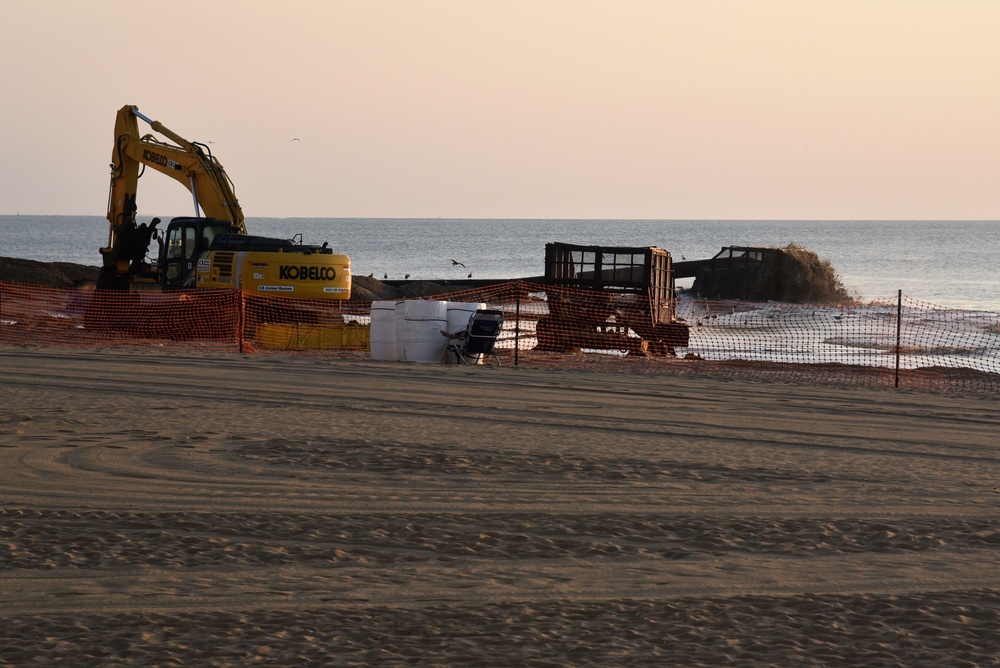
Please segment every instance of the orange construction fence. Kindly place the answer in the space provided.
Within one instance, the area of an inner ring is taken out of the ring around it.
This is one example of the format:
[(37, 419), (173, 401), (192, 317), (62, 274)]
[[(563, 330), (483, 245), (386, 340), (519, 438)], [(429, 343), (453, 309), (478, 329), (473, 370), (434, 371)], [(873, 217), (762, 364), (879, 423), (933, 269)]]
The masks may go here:
[[(576, 290), (515, 281), (432, 297), (439, 301), (477, 303), (504, 312), (505, 324), (495, 347), (503, 365), (663, 374), (723, 375), (959, 392), (997, 392), (1000, 388), (1000, 314), (945, 308), (903, 297), (864, 304), (827, 305), (714, 301), (681, 298), (677, 302), (677, 324), (659, 323), (643, 297)], [(49, 288), (17, 283), (0, 283), (0, 345), (57, 346), (129, 349), (158, 348), (220, 352), (308, 354), (369, 359), (372, 302), (295, 300), (228, 290), (109, 292)]]

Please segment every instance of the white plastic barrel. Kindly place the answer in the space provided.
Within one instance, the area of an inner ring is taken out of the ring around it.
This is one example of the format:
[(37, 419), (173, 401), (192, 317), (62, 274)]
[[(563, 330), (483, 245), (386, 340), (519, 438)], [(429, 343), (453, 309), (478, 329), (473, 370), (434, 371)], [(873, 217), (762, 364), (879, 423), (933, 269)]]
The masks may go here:
[[(471, 317), (476, 311), (487, 307), (486, 303), (452, 302), (447, 302), (447, 325), (446, 330), (450, 333), (456, 333), (465, 330)], [(472, 355), (466, 358), (466, 363), (483, 363), (482, 355), (477, 355), (474, 362)], [(449, 352), (444, 360), (448, 363), (457, 363), (458, 361), (454, 353)]]
[[(443, 355), (446, 338), (441, 334), (447, 327), (447, 302), (432, 300), (411, 300), (403, 303), (403, 360), (418, 363), (439, 363)], [(400, 309), (397, 305), (397, 317)]]
[(402, 362), (405, 358), (404, 353), (404, 319), (405, 301), (400, 300), (395, 302), (394, 314), (395, 324), (396, 359)]
[(398, 360), (396, 344), (396, 334), (395, 301), (373, 301), (371, 308), (371, 318), (370, 341), (371, 356), (372, 360), (394, 361)]

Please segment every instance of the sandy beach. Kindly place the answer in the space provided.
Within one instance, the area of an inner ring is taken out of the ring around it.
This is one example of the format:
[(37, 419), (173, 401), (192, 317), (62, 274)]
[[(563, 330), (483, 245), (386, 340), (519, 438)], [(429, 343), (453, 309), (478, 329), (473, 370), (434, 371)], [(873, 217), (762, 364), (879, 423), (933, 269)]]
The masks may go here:
[(997, 665), (1000, 652), (1000, 412), (996, 398), (725, 379), (383, 363), (289, 356), (134, 354), (17, 347), (0, 350), (0, 665), (327, 666)]

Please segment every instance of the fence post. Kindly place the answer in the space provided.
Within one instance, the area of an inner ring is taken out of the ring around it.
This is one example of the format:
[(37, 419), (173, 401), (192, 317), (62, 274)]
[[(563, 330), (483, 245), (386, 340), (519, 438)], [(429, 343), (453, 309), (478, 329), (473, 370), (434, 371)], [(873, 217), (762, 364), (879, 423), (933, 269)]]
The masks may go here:
[(897, 296), (897, 326), (896, 339), (895, 362), (895, 388), (899, 388), (900, 357), (901, 339), (901, 324), (902, 302), (902, 290), (899, 288)]
[(518, 366), (519, 358), (519, 346), (520, 324), (520, 303), (521, 281), (515, 282), (516, 299), (515, 322), (515, 339), (514, 362), (514, 367)]
[(241, 354), (245, 353), (244, 341), (245, 319), (245, 300), (243, 290), (241, 289), (237, 289), (238, 304), (238, 335), (239, 351)]

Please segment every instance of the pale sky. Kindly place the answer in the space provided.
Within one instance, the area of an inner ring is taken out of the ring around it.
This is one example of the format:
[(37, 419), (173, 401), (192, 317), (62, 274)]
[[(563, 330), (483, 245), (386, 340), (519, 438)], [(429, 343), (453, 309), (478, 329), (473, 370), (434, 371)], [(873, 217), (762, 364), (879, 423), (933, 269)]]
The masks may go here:
[[(190, 140), (209, 143), (228, 172), (247, 217), (643, 218), (668, 219), (1000, 219), (1000, 0), (507, 0), (487, 3), (474, 0), (173, 0), (169, 3), (128, 0), (0, 0), (0, 148), (0, 214), (106, 214), (115, 113), (128, 103)], [(180, 184), (149, 170), (139, 184), (140, 215), (191, 215), (190, 197)]]

